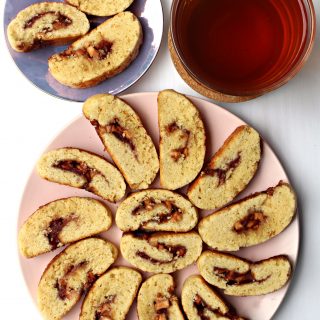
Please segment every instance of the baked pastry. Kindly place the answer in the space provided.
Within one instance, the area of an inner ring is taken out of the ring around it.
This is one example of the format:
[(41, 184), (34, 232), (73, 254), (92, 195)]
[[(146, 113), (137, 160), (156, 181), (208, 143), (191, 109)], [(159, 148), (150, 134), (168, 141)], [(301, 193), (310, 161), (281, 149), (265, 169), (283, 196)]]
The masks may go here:
[(114, 96), (106, 94), (99, 94), (89, 98), (85, 103), (83, 107), (84, 116), (91, 122), (105, 147), (108, 152), (128, 183), (131, 189), (146, 189), (154, 180), (159, 169), (159, 162), (157, 152), (151, 138), (146, 131), (139, 117), (131, 107), (122, 100)]
[(102, 239), (96, 238), (89, 238), (75, 243), (69, 246), (51, 261), (43, 273), (39, 283), (37, 295), (38, 305), (43, 317), (48, 320), (56, 320), (60, 319), (71, 310), (74, 305), (79, 301), (83, 292), (87, 290), (98, 277), (105, 272), (116, 259), (118, 254), (117, 248), (111, 243)]
[(236, 296), (250, 296), (261, 295), (273, 292), (283, 287), (289, 279), (291, 274), (291, 266), (288, 258), (283, 255), (276, 256), (256, 262), (252, 262), (232, 255), (218, 252), (206, 251), (201, 254), (197, 262), (200, 273), (207, 282), (223, 290), (225, 294)]
[(138, 230), (155, 231), (163, 231), (184, 232), (189, 231), (195, 227), (198, 221), (197, 209), (186, 199), (182, 196), (171, 191), (160, 189), (149, 189), (149, 190), (133, 193), (121, 203), (117, 210), (116, 217), (116, 225), (123, 231), (134, 231)]
[(173, 190), (180, 188), (191, 182), (197, 175), (202, 168), (206, 149), (205, 144), (206, 137), (203, 123), (199, 112), (190, 100), (183, 95), (171, 90), (164, 90), (159, 93), (158, 98), (158, 116), (160, 135), (160, 182), (162, 187)]
[(253, 194), (202, 219), (198, 226), (198, 231), (204, 242), (213, 248), (222, 251), (234, 251), (238, 250), (242, 247), (247, 247), (261, 243), (275, 236), (284, 230), (292, 220), (296, 209), (296, 198), (294, 193), (290, 186), (286, 183), (280, 182), (276, 187), (270, 188), (265, 191)]
[(202, 242), (200, 237), (196, 232), (182, 233), (155, 233), (151, 234), (140, 232), (124, 234), (120, 243), (120, 249), (124, 258), (134, 266), (144, 271), (159, 273), (170, 273), (182, 269), (195, 262), (201, 254), (202, 248)]
[(42, 206), (31, 215), (24, 223), (19, 232), (19, 246), (21, 254), (29, 258), (51, 251), (66, 244), (83, 239), (107, 230), (111, 227), (112, 221), (112, 217), (111, 210), (103, 203), (94, 199), (77, 197), (69, 197), (71, 198), (61, 199), (54, 201)]
[(235, 198), (248, 184), (256, 173), (261, 157), (261, 140), (259, 134), (252, 128), (248, 126), (240, 126), (231, 134), (211, 160), (206, 169), (203, 170), (197, 179), (193, 182), (188, 191), (188, 197), (196, 206), (202, 209), (214, 209), (222, 207)]
[(183, 285), (181, 297), (183, 308), (189, 320), (212, 320), (216, 319), (245, 320), (243, 317), (238, 316), (234, 308), (229, 305), (211, 288), (210, 288), (200, 276), (195, 275), (190, 277), (185, 281)]
[(131, 4), (132, 4), (133, 0), (66, 0), (66, 2), (76, 7), (80, 10), (88, 14), (98, 16), (110, 16), (121, 12), (128, 8)]
[(142, 280), (142, 276), (136, 270), (125, 267), (117, 267), (112, 269), (98, 279), (91, 288), (84, 299), (79, 320), (105, 320), (109, 319), (116, 320), (124, 320), (137, 294), (140, 284)]
[(91, 87), (99, 83), (108, 78), (112, 77), (126, 69), (129, 65), (136, 57), (139, 51), (143, 36), (141, 25), (137, 17), (129, 12), (123, 12), (106, 21), (86, 35), (69, 46), (65, 51), (55, 54), (48, 59), (49, 71), (56, 80), (65, 85), (76, 88), (84, 88)]
[(121, 199), (125, 195), (126, 186), (123, 178), (120, 172), (111, 164), (101, 157), (92, 153), (82, 150), (74, 148), (60, 148), (46, 153), (39, 159), (37, 166), (37, 171), (40, 177), (53, 182), (87, 190), (111, 202), (115, 202)]
[(137, 300), (137, 308), (138, 316), (139, 320), (185, 320), (179, 306), (178, 298), (174, 293), (175, 284), (172, 276), (167, 274), (157, 274), (152, 276), (145, 281), (140, 288)]
[(10, 45), (15, 51), (24, 52), (34, 49), (47, 44), (52, 44), (61, 45), (72, 41), (84, 35), (89, 31), (90, 25), (86, 15), (72, 6), (58, 2), (39, 2), (31, 5), (19, 12), (17, 16), (9, 23), (7, 30), (7, 34)]

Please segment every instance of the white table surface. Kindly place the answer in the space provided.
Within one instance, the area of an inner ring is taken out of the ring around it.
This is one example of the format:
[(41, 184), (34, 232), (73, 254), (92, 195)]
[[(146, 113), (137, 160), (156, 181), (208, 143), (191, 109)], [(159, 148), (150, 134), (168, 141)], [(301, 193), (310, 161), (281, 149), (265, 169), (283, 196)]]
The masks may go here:
[[(314, 50), (311, 57), (301, 72), (288, 84), (274, 92), (249, 102), (238, 104), (219, 104), (256, 127), (274, 149), (283, 163), (298, 195), (301, 218), (301, 248), (299, 262), (289, 293), (274, 319), (286, 319), (290, 320), (301, 319), (320, 319), (319, 305), (320, 301), (320, 180), (320, 40), (318, 31)], [(81, 113), (81, 104), (64, 101), (45, 94), (35, 87), (22, 75), (14, 64), (6, 48), (3, 34), (1, 34), (0, 83), (1, 100), (0, 141), (1, 150), (0, 159), (1, 176), (0, 187), (1, 200), (0, 219), (0, 245), (2, 251), (0, 261), (0, 291), (1, 319), (31, 319), (36, 320), (41, 318), (26, 289), (19, 267), (16, 239), (16, 227), (19, 204), (25, 183), (31, 170), (39, 156), (47, 145), (60, 130)], [(140, 81), (124, 93), (155, 91), (166, 88), (172, 88), (183, 93), (199, 96), (183, 82), (175, 70), (168, 53), (166, 37), (171, 0), (162, 0), (165, 14), (165, 27), (163, 41), (160, 51), (153, 65)], [(318, 17), (320, 19), (320, 0), (314, 0)], [(3, 15), (4, 0), (1, 0), (1, 20)]]

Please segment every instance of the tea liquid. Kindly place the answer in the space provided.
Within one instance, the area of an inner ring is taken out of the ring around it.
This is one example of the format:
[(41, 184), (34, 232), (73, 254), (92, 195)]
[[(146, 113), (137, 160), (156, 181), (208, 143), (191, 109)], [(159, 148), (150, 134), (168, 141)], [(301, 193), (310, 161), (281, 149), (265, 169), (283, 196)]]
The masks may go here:
[(184, 59), (190, 71), (209, 87), (216, 89), (221, 92), (240, 95), (250, 94), (283, 77), (287, 74), (291, 66), (296, 63), (303, 52), (307, 33), (306, 9), (302, 0), (185, 0), (180, 6), (176, 25), (179, 45)]

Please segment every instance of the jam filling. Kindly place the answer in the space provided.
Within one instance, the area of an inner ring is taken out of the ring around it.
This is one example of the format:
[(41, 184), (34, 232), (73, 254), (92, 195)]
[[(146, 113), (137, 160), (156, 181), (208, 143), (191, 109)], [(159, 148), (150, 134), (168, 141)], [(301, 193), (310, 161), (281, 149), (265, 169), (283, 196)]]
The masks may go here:
[(219, 277), (227, 281), (227, 285), (238, 285), (251, 283), (256, 282), (261, 282), (265, 280), (256, 280), (251, 270), (249, 270), (245, 273), (241, 273), (223, 268), (218, 267), (214, 267), (214, 268), (213, 272)]
[(47, 15), (52, 15), (56, 16), (56, 18), (52, 23), (52, 28), (48, 27), (43, 28), (43, 32), (50, 32), (54, 30), (58, 30), (62, 28), (64, 28), (72, 24), (72, 19), (64, 15), (59, 12), (51, 11), (47, 11), (49, 12), (40, 13), (35, 15), (25, 22), (24, 28), (26, 29), (32, 27), (36, 21)]
[(218, 186), (220, 186), (224, 184), (226, 182), (228, 174), (230, 174), (231, 177), (232, 172), (238, 167), (241, 162), (241, 157), (239, 153), (238, 156), (234, 159), (227, 163), (226, 162), (225, 169), (218, 168), (214, 169), (213, 169), (209, 167), (207, 168), (203, 171), (203, 175), (216, 176), (217, 176), (218, 180)]
[(85, 47), (77, 49), (76, 50), (71, 47), (70, 47), (66, 50), (60, 54), (60, 56), (65, 57), (83, 56), (84, 57), (88, 59), (92, 59), (101, 60), (106, 59), (108, 55), (112, 52), (112, 43), (104, 39), (95, 44), (87, 44)]
[(166, 126), (166, 131), (169, 135), (170, 134), (178, 130), (180, 130), (182, 133), (180, 137), (180, 138), (184, 140), (183, 145), (179, 148), (178, 148), (171, 150), (170, 155), (172, 159), (176, 162), (181, 158), (184, 159), (188, 156), (189, 153), (188, 146), (191, 134), (192, 133), (188, 130), (180, 127), (174, 122)]
[(132, 211), (132, 215), (136, 216), (140, 214), (140, 212), (145, 210), (149, 211), (153, 210), (156, 206), (163, 206), (167, 208), (169, 212), (163, 213), (159, 213), (155, 216), (152, 218), (148, 220), (143, 222), (141, 226), (142, 227), (151, 222), (155, 222), (160, 224), (165, 223), (169, 221), (175, 221), (173, 222), (180, 221), (182, 218), (182, 214), (181, 209), (176, 206), (172, 201), (167, 201), (169, 200), (158, 202), (157, 204), (153, 198), (148, 198), (144, 200)]
[(78, 219), (73, 215), (70, 216), (65, 218), (60, 218), (52, 220), (49, 225), (45, 233), (50, 245), (53, 250), (57, 248), (61, 245), (61, 243), (59, 239), (59, 235), (62, 230), (69, 222)]
[[(164, 264), (169, 263), (179, 258), (181, 258), (185, 256), (187, 252), (187, 248), (185, 246), (179, 245), (167, 245), (163, 243), (158, 242), (156, 246), (159, 251), (164, 250), (170, 253), (173, 256), (168, 260), (159, 260), (151, 257), (146, 253), (144, 251), (140, 251), (140, 250), (136, 252), (136, 255), (141, 258), (149, 261), (153, 264)], [(144, 240), (146, 240), (150, 243), (148, 238)]]
[(95, 120), (91, 121), (91, 123), (95, 128), (97, 132), (100, 137), (104, 134), (106, 133), (110, 133), (114, 135), (117, 139), (124, 143), (128, 145), (133, 152), (136, 148), (133, 142), (132, 143), (132, 138), (129, 132), (129, 131), (124, 128), (119, 124), (119, 120), (118, 118), (114, 118), (112, 122), (105, 126), (101, 126), (97, 120)]
[(231, 320), (238, 320), (241, 318), (240, 317), (236, 315), (235, 311), (229, 307), (229, 311), (226, 313), (221, 312), (220, 309), (214, 309), (207, 304), (201, 297), (199, 294), (196, 294), (194, 298), (193, 304), (195, 308), (197, 311), (197, 313), (201, 320), (209, 320), (212, 318), (206, 315), (205, 316), (206, 311), (209, 311), (216, 315), (219, 318), (227, 318)]
[(99, 320), (112, 319), (111, 314), (112, 308), (111, 304), (115, 302), (116, 298), (116, 295), (107, 295), (109, 296), (105, 296), (105, 301), (99, 305), (99, 306), (95, 313), (95, 320)]
[(84, 189), (89, 190), (89, 185), (95, 175), (99, 173), (97, 170), (90, 167), (84, 162), (79, 161), (75, 160), (61, 160), (54, 164), (53, 163), (53, 167), (56, 168), (66, 171), (69, 171), (81, 176), (86, 180), (85, 184), (81, 187)]
[(76, 294), (82, 294), (82, 292), (87, 290), (97, 278), (98, 277), (91, 272), (92, 271), (87, 272), (87, 278), (86, 282), (82, 285), (80, 292), (73, 288), (68, 285), (68, 279), (74, 275), (78, 270), (81, 270), (86, 268), (88, 263), (87, 261), (83, 261), (76, 265), (70, 265), (67, 269), (64, 276), (61, 278), (57, 280), (55, 287), (58, 291), (58, 295), (61, 300), (66, 300), (66, 299), (70, 300)]
[(241, 220), (236, 222), (233, 229), (238, 233), (247, 232), (245, 231), (253, 230), (257, 230), (260, 226), (267, 218), (261, 211), (255, 211), (250, 213), (245, 217)]
[(170, 299), (165, 297), (162, 293), (158, 293), (155, 302), (154, 300), (154, 305), (156, 313), (154, 320), (167, 320), (168, 318), (168, 309), (171, 305), (171, 303)]

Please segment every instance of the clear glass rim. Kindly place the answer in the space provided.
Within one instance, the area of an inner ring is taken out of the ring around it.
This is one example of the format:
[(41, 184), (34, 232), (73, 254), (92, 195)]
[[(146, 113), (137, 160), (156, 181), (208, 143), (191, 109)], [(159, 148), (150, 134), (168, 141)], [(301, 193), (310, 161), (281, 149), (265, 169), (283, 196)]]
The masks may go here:
[(308, 59), (312, 51), (314, 44), (315, 40), (316, 28), (316, 16), (314, 6), (312, 0), (303, 0), (306, 6), (307, 12), (307, 20), (308, 26), (307, 31), (306, 42), (304, 50), (299, 59), (285, 75), (281, 78), (273, 83), (262, 88), (258, 90), (245, 92), (242, 94), (229, 92), (229, 90), (225, 91), (209, 86), (202, 81), (189, 67), (183, 57), (183, 53), (179, 45), (177, 40), (178, 38), (176, 24), (178, 10), (180, 3), (185, 0), (173, 0), (171, 8), (170, 17), (170, 26), (169, 30), (171, 37), (174, 49), (178, 57), (184, 68), (187, 72), (191, 78), (200, 84), (204, 87), (209, 90), (213, 90), (219, 92), (229, 95), (238, 96), (259, 96), (277, 89), (291, 80), (294, 76), (298, 74)]

